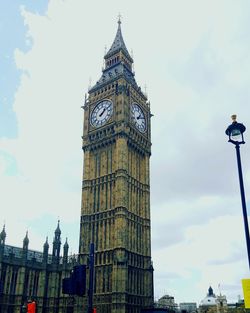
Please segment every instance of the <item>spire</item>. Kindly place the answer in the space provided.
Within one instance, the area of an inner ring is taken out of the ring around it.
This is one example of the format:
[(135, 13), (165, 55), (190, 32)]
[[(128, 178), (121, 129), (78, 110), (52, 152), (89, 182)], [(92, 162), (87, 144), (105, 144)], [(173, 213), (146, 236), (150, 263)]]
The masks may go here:
[(67, 263), (68, 259), (68, 252), (69, 246), (67, 240), (67, 236), (66, 239), (65, 243), (63, 247), (63, 262), (66, 263)]
[(26, 231), (26, 234), (24, 239), (23, 240), (23, 249), (28, 249), (29, 240), (28, 235), (28, 231)]
[(64, 249), (68, 249), (69, 247), (67, 240), (67, 236), (66, 239), (64, 246)]
[(128, 51), (124, 42), (121, 30), (121, 21), (120, 16), (119, 14), (118, 23), (118, 27), (116, 35), (111, 47), (107, 53), (104, 58), (106, 59), (118, 52), (121, 51), (122, 51), (129, 60), (131, 62), (133, 62), (133, 60)]
[(122, 17), (120, 13), (118, 15), (118, 23), (121, 23), (121, 17)]
[(6, 235), (5, 228), (5, 223), (3, 226), (3, 229), (1, 233), (0, 234), (0, 242), (3, 242), (1, 241), (5, 242)]
[[(105, 66), (102, 70), (102, 74), (99, 80), (87, 91), (91, 94), (94, 92), (111, 83), (113, 84), (115, 80), (116, 81), (121, 77), (125, 78), (127, 82), (133, 86), (140, 94), (143, 98), (147, 99), (147, 97), (141, 92), (140, 88), (137, 84), (134, 76), (135, 76), (133, 69), (133, 59), (129, 53), (124, 42), (121, 29), (121, 20), (119, 15), (118, 22), (118, 26), (115, 38), (110, 48), (104, 57), (105, 62)], [(127, 94), (129, 94), (129, 88), (126, 89)]]
[(49, 249), (48, 238), (48, 237), (47, 235), (46, 240), (43, 247), (45, 248), (43, 249)]
[(60, 220), (58, 220), (57, 229), (56, 227), (55, 233), (55, 237), (56, 235), (60, 236), (61, 234), (61, 232), (59, 224), (60, 224)]
[(48, 242), (48, 237), (47, 235), (46, 240), (43, 246), (43, 261), (46, 265), (48, 258), (49, 245)]
[(60, 255), (61, 237), (60, 239), (61, 234), (61, 231), (59, 225), (60, 221), (58, 219), (58, 222), (56, 230), (55, 229), (55, 234), (53, 242), (53, 248), (52, 255), (58, 259)]

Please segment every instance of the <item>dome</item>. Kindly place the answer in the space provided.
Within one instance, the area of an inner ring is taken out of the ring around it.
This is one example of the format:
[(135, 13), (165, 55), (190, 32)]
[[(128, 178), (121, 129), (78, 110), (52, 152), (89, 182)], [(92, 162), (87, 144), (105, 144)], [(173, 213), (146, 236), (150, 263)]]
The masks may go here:
[(201, 301), (200, 306), (216, 306), (217, 304), (217, 299), (214, 293), (213, 294), (213, 290), (211, 286), (210, 286), (208, 290), (207, 296)]
[(204, 298), (201, 302), (201, 306), (213, 306), (217, 305), (217, 299), (214, 297), (208, 296)]

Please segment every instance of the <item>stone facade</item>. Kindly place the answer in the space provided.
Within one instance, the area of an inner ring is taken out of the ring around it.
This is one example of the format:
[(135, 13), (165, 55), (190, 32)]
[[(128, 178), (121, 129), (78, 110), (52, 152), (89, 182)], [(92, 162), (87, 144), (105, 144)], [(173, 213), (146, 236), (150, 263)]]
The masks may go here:
[[(150, 104), (135, 81), (132, 66), (133, 60), (129, 54), (122, 38), (121, 27), (119, 21), (116, 37), (109, 51), (105, 56), (105, 68), (100, 79), (90, 90), (84, 106), (84, 128), (83, 139), (84, 161), (80, 237), (80, 258), (82, 263), (86, 263), (91, 241), (95, 246), (95, 270), (94, 305), (99, 313), (135, 313), (140, 312), (142, 308), (153, 306), (153, 270), (151, 258), (150, 209), (149, 160), (151, 152), (150, 129)], [(133, 109), (138, 111), (134, 114)]]
[(60, 237), (61, 233), (58, 222), (53, 243), (53, 249), (52, 254), (49, 254), (49, 245), (47, 239), (44, 245), (43, 252), (40, 252), (28, 249), (29, 241), (27, 232), (24, 239), (22, 248), (6, 245), (5, 242), (6, 235), (5, 226), (0, 234), (0, 313), (19, 313), (25, 311), (23, 308), (29, 299), (35, 299), (38, 313), (60, 312), (71, 313), (73, 309), (73, 298), (62, 295), (62, 279), (69, 276), (72, 268), (78, 262), (75, 256), (68, 257), (68, 244), (66, 239), (63, 249), (63, 256), (60, 256), (61, 241)]

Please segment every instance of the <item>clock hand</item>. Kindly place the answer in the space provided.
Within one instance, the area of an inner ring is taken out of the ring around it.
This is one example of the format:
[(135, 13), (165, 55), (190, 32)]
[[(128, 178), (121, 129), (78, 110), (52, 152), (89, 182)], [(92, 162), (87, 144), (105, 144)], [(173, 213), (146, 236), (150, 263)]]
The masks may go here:
[(137, 120), (138, 120), (143, 118), (140, 114), (137, 118)]
[(100, 118), (104, 113), (106, 109), (105, 107), (103, 110), (99, 115)]

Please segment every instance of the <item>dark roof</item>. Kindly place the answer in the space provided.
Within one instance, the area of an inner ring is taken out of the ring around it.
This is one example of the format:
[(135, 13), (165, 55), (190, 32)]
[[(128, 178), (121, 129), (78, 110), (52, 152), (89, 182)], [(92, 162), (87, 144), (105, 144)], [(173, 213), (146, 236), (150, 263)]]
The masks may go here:
[(121, 50), (123, 51), (123, 52), (128, 58), (132, 63), (133, 61), (133, 60), (130, 55), (127, 49), (124, 41), (123, 38), (121, 30), (121, 22), (119, 19), (118, 23), (118, 27), (117, 32), (115, 38), (111, 47), (107, 53), (104, 58), (106, 59), (113, 55)]
[(103, 85), (107, 85), (105, 84), (110, 83), (115, 80), (119, 77), (122, 76), (126, 78), (128, 82), (129, 82), (133, 85), (138, 87), (134, 77), (134, 75), (125, 65), (120, 62), (118, 63), (112, 67), (108, 68), (104, 70), (101, 77), (91, 89), (90, 92), (95, 91), (93, 90), (102, 86)]

